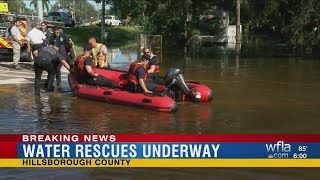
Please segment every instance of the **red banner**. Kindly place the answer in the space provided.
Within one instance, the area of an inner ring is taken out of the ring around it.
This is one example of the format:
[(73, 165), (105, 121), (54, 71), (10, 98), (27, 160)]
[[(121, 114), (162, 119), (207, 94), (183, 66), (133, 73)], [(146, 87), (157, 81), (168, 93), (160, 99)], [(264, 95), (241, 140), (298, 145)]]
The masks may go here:
[(7, 142), (274, 142), (278, 141), (295, 142), (320, 142), (320, 134), (284, 134), (286, 135), (278, 134), (279, 135), (273, 134), (212, 134), (56, 134), (36, 135), (27, 134), (23, 135), (0, 135), (0, 142), (2, 148), (2, 143)]

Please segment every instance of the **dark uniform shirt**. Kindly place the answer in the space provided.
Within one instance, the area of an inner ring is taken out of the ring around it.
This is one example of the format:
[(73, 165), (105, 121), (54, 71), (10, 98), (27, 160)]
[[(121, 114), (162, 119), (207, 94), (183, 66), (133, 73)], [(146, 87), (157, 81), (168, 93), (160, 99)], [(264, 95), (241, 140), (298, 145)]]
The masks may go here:
[(63, 56), (59, 53), (53, 48), (47, 47), (46, 46), (39, 49), (39, 55), (38, 53), (39, 58), (40, 58), (49, 62), (58, 63), (59, 63), (63, 60), (64, 60)]
[[(86, 59), (84, 61), (84, 68), (86, 71), (85, 66), (89, 66), (92, 67), (93, 66), (92, 59), (91, 57), (86, 57)], [(85, 77), (82, 78), (91, 78), (92, 76), (87, 73), (87, 76)]]
[(69, 37), (65, 34), (64, 33), (60, 33), (60, 36), (58, 36), (52, 35), (49, 39), (49, 45), (55, 45), (59, 47), (62, 45), (68, 45), (69, 41)]
[(157, 60), (156, 56), (154, 56), (149, 60), (150, 64), (151, 65), (157, 65)]
[(43, 32), (46, 37), (47, 42), (50, 38), (52, 34), (49, 30), (50, 29), (46, 29), (44, 32), (42, 29), (38, 29), (41, 30)]
[(145, 68), (140, 66), (140, 67), (137, 68), (137, 72), (136, 73), (138, 82), (140, 77), (141, 78), (143, 79), (145, 75), (146, 71), (146, 69)]
[(68, 58), (68, 54), (66, 50), (66, 48), (68, 45), (69, 41), (69, 37), (63, 33), (60, 33), (60, 36), (58, 36), (52, 35), (49, 40), (49, 45), (54, 45), (58, 47), (59, 47), (59, 53), (64, 57), (67, 59)]
[[(88, 80), (92, 78), (92, 76), (90, 74), (86, 73), (86, 75), (79, 76), (78, 80), (81, 82), (83, 82), (83, 83), (88, 81)], [(86, 59), (84, 61), (84, 69), (86, 72), (85, 66), (90, 66), (92, 67), (93, 65), (91, 57), (86, 57)]]
[(92, 65), (92, 61), (91, 57), (86, 57), (86, 59), (84, 61), (84, 66), (92, 66), (93, 64)]

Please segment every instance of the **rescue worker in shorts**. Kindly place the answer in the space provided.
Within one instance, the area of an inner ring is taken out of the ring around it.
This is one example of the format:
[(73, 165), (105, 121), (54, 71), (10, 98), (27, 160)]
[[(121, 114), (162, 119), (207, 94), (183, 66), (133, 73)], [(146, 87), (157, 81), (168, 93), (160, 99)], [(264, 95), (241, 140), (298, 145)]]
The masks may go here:
[(47, 86), (45, 88), (47, 92), (54, 91), (54, 88), (53, 83), (56, 71), (56, 67), (60, 65), (58, 64), (63, 64), (66, 69), (70, 72), (72, 72), (69, 65), (65, 59), (58, 51), (58, 47), (50, 47), (44, 46), (38, 50), (38, 55), (34, 60), (35, 81), (35, 96), (38, 97), (40, 96), (41, 81), (41, 77), (43, 70), (47, 71), (48, 72), (47, 81), (45, 86)]
[(146, 54), (144, 54), (140, 59), (132, 63), (128, 71), (128, 81), (126, 85), (125, 84), (125, 88), (131, 92), (139, 92), (152, 93), (157, 91), (157, 84), (156, 84), (149, 80), (147, 80), (148, 72), (147, 74), (146, 66), (148, 65), (150, 58), (150, 56)]
[[(93, 59), (90, 55), (91, 51), (91, 47), (85, 47), (84, 49), (84, 53), (83, 55), (78, 57), (75, 62), (74, 69), (77, 74), (77, 80), (81, 83), (87, 84), (90, 85), (95, 85), (102, 86), (118, 88), (118, 84), (110, 79), (106, 78), (103, 76), (96, 73)], [(103, 60), (105, 58), (103, 54), (99, 54), (97, 59), (101, 59)]]

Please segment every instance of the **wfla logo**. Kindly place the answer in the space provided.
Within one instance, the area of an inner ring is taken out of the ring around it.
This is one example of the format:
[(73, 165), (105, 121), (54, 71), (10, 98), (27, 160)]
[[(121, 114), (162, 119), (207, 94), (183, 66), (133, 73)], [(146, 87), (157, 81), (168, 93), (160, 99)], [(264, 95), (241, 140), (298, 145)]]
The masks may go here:
[(268, 154), (268, 158), (288, 158), (291, 151), (291, 145), (289, 144), (284, 143), (284, 141), (279, 141), (275, 144), (266, 144), (266, 149), (269, 155)]

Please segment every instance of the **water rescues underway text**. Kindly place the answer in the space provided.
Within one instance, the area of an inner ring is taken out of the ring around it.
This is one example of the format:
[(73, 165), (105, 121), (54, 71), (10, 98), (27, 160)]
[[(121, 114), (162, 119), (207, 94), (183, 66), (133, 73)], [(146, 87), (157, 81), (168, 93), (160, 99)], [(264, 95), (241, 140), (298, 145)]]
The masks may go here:
[(19, 143), (18, 148), (18, 157), (21, 158), (215, 158), (219, 157), (219, 152), (220, 144), (206, 143)]
[(47, 134), (43, 135), (0, 135), (0, 143), (2, 148), (0, 148), (0, 167), (67, 167), (71, 168), (76, 167), (153, 167), (319, 167), (320, 157), (319, 153), (320, 145), (320, 135), (229, 135), (203, 134), (121, 134), (115, 135), (111, 134)]

